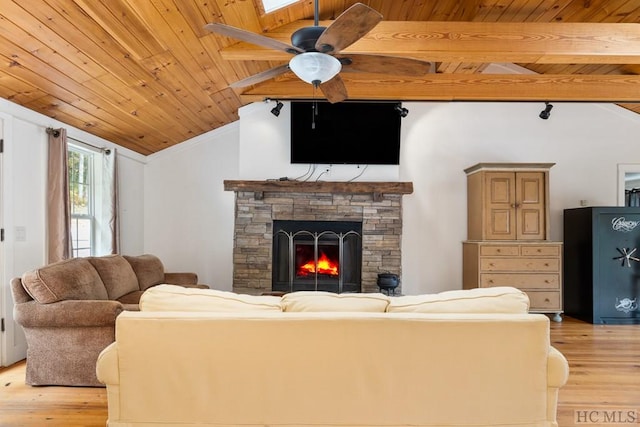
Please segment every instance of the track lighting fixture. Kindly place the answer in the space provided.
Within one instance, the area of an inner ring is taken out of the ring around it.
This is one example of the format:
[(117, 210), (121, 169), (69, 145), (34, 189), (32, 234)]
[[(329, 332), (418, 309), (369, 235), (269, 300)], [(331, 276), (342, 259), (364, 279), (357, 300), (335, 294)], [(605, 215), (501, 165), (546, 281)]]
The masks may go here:
[(545, 108), (544, 110), (540, 112), (539, 117), (544, 120), (547, 120), (550, 116), (551, 111), (553, 107), (553, 105), (548, 102), (545, 102)]
[(271, 113), (275, 116), (278, 117), (280, 114), (280, 112), (283, 107), (284, 106), (282, 102), (278, 101), (276, 101), (276, 105), (275, 107), (271, 109)]
[(401, 104), (397, 104), (395, 107), (396, 112), (397, 111), (401, 118), (403, 118), (407, 116), (409, 112), (409, 110), (408, 109), (401, 106)]

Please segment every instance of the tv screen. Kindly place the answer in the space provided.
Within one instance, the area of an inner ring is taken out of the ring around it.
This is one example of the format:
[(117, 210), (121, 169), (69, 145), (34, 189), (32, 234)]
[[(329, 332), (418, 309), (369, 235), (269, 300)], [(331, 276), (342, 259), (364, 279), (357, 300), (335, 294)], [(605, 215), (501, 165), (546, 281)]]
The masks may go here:
[(396, 102), (343, 102), (333, 104), (326, 102), (291, 101), (291, 163), (332, 164), (361, 164), (398, 165), (400, 153), (400, 134), (401, 116), (397, 108), (400, 104)]

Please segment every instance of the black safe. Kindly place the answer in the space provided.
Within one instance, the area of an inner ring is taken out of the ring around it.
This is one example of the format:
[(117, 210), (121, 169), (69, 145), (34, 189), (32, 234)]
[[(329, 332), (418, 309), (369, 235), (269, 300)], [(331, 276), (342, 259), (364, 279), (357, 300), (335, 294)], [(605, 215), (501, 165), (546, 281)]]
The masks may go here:
[(564, 253), (563, 274), (564, 310), (566, 315), (596, 324), (640, 324), (640, 208), (624, 207), (586, 207), (564, 210)]

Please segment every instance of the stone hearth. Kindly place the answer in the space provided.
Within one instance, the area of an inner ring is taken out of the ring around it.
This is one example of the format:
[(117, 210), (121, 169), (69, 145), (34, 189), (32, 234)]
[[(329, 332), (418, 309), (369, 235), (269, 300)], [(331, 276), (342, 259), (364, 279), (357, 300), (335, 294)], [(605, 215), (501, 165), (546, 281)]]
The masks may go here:
[(362, 221), (362, 292), (377, 292), (377, 274), (383, 272), (401, 273), (402, 199), (402, 195), (413, 193), (412, 183), (402, 182), (309, 182), (287, 181), (224, 181), (224, 189), (236, 193), (233, 262), (233, 292), (259, 294), (272, 291), (272, 244), (274, 220), (327, 221)]

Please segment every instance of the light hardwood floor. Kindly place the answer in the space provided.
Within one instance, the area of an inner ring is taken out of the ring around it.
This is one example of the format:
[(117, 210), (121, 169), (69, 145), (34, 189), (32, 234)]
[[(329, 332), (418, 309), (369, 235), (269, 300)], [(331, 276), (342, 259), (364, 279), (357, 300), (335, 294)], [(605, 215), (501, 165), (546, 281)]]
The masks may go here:
[[(568, 384), (559, 392), (558, 422), (560, 426), (588, 425), (583, 414), (590, 413), (593, 417), (602, 415), (604, 411), (633, 410), (640, 414), (640, 326), (609, 326), (593, 325), (568, 318), (562, 323), (551, 322), (551, 341), (568, 359), (571, 371)], [(0, 370), (0, 426), (5, 427), (51, 426), (55, 427), (96, 426), (105, 426), (107, 415), (106, 390), (99, 388), (52, 387), (29, 387), (24, 384), (25, 362), (20, 362), (10, 367)], [(637, 418), (633, 424), (640, 424)], [(576, 420), (576, 415), (584, 418)]]

